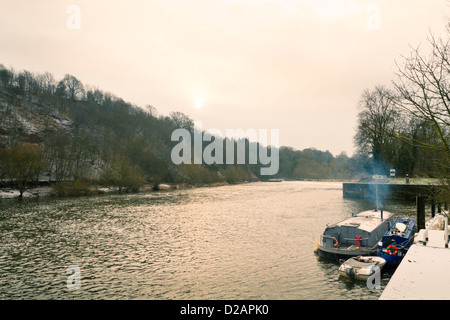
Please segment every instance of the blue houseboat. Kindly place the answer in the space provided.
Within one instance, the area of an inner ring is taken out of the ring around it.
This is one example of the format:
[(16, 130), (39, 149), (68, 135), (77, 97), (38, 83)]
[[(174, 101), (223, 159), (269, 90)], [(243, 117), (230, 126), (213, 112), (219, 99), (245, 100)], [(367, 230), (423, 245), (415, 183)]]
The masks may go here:
[(416, 218), (410, 217), (399, 217), (394, 222), (392, 226), (383, 236), (381, 240), (378, 244), (377, 255), (385, 259), (387, 264), (398, 265), (406, 254), (407, 251), (414, 241), (414, 236), (416, 229)]

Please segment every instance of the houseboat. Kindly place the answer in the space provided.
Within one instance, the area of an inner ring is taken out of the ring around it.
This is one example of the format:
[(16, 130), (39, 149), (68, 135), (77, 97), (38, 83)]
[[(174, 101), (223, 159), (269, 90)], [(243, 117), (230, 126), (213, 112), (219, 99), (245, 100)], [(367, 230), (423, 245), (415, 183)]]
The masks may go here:
[(378, 243), (382, 237), (391, 227), (393, 220), (393, 214), (387, 211), (378, 210), (366, 211), (353, 215), (349, 218), (332, 225), (328, 225), (319, 239), (316, 250), (319, 256), (326, 258), (337, 260), (343, 259), (347, 260), (351, 257), (360, 256), (376, 256)]

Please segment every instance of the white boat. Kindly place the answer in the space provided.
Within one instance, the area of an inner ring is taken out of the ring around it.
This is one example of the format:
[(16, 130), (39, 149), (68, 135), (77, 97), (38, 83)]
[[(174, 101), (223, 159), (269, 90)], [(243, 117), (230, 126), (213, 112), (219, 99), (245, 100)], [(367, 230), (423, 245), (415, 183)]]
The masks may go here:
[(360, 280), (366, 280), (378, 270), (379, 271), (383, 268), (386, 263), (386, 260), (380, 257), (376, 256), (356, 256), (358, 257), (353, 257), (343, 262), (339, 268), (339, 275), (346, 278)]

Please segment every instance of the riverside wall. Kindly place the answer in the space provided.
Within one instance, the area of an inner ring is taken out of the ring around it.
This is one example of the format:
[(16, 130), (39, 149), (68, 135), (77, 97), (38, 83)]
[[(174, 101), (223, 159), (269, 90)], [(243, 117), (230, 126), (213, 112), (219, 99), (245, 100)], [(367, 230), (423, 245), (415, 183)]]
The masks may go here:
[(343, 198), (358, 198), (371, 199), (376, 197), (376, 193), (384, 199), (393, 200), (415, 201), (417, 196), (422, 196), (432, 198), (439, 186), (435, 185), (404, 184), (374, 183), (343, 183)]

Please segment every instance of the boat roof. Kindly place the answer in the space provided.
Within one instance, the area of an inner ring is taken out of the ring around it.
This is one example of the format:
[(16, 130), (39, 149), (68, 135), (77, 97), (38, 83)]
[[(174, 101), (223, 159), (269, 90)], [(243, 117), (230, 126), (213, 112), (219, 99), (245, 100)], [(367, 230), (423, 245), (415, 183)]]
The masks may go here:
[[(408, 238), (411, 234), (416, 223), (416, 218), (412, 217), (398, 217), (394, 222), (391, 227), (386, 233), (383, 237), (389, 237), (396, 236), (402, 238)], [(398, 230), (396, 231), (393, 230)]]
[[(370, 211), (365, 211), (358, 214), (357, 215), (337, 223), (330, 227), (340, 227), (345, 226), (350, 227), (354, 227), (364, 231), (371, 232), (377, 228), (381, 223), (381, 210), (368, 210)], [(393, 216), (393, 214), (387, 211), (383, 211), (383, 221)]]
[(398, 217), (395, 221), (396, 222), (405, 222), (405, 221), (409, 222), (416, 221), (416, 218), (414, 217), (404, 216), (400, 216), (402, 217)]
[(349, 259), (342, 264), (346, 265), (350, 265), (349, 266), (361, 268), (362, 267), (366, 267), (370, 265), (376, 265), (382, 263), (386, 263), (385, 259), (381, 257), (375, 256), (371, 257), (363, 257), (361, 260), (360, 257), (354, 257)]

